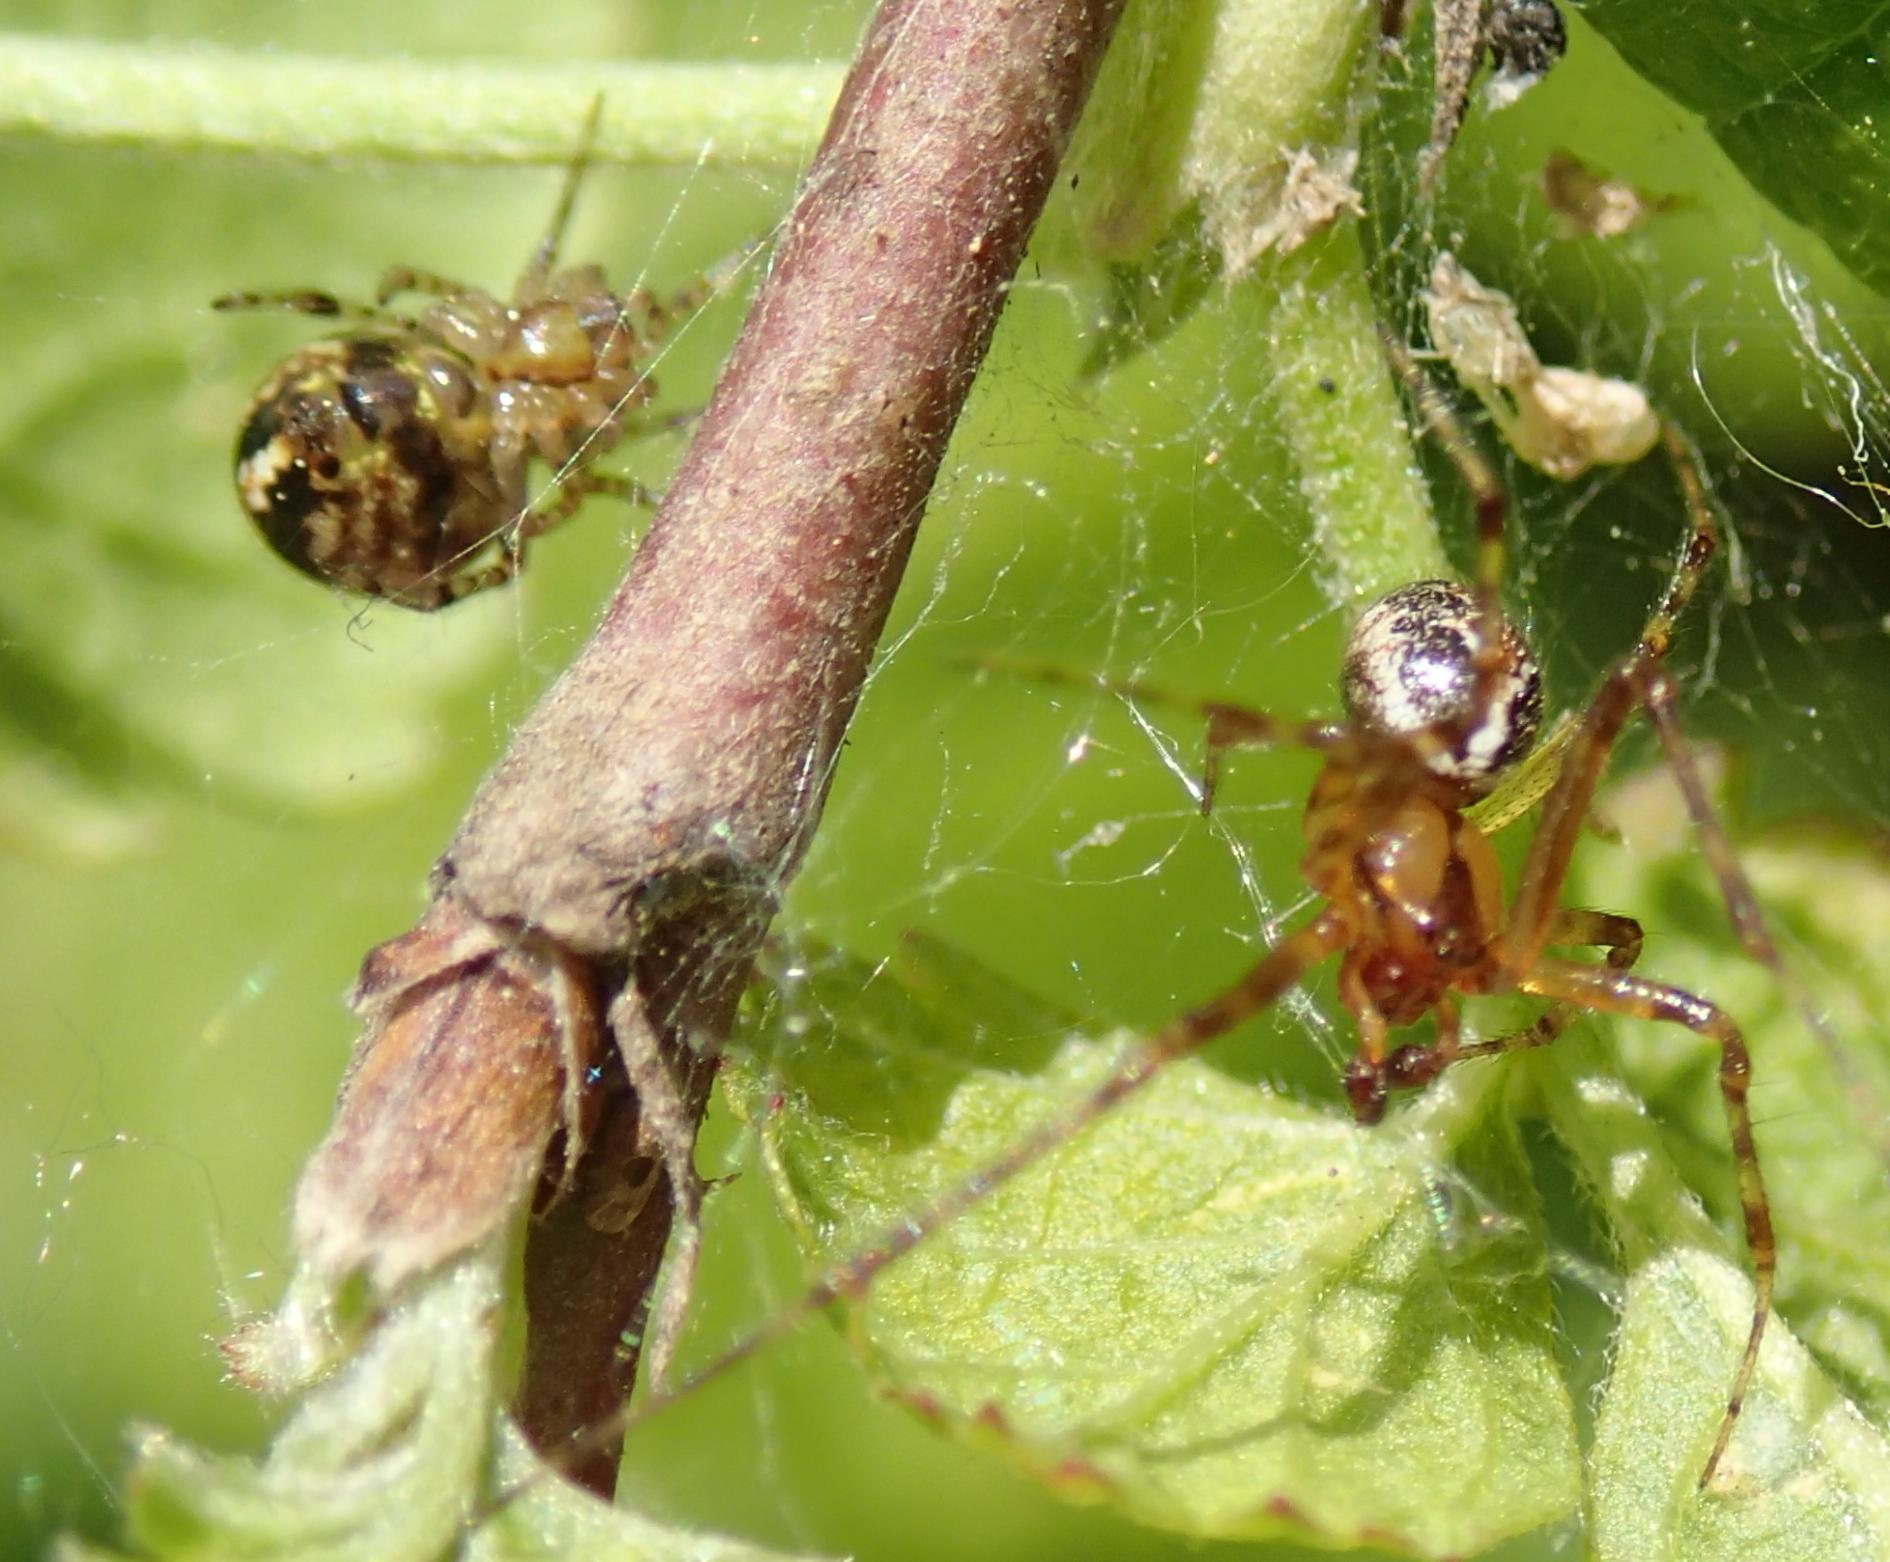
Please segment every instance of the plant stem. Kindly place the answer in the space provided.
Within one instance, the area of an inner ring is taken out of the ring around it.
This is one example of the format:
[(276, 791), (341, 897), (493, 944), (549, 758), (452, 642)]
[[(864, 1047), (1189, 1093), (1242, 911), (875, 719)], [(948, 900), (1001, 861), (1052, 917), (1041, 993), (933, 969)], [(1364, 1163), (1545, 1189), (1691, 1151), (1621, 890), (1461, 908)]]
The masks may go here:
[(1265, 296), (1259, 347), (1271, 367), (1275, 400), (1310, 512), (1322, 579), (1334, 603), (1350, 608), (1411, 580), (1452, 576), (1379, 334), (1380, 326), (1355, 222), (1344, 220), (1258, 271), (1249, 286)]
[(569, 160), (587, 105), (600, 92), (605, 99), (594, 150), (597, 161), (639, 165), (799, 167), (816, 142), (840, 82), (841, 67), (828, 63), (738, 64), (629, 63), (524, 65), (311, 56), (197, 45), (126, 44), (0, 33), (0, 135), (35, 132), (65, 140), (230, 150), (318, 158), (357, 157), (510, 164), (561, 164)]
[[(352, 1124), (345, 1094), (329, 1143), (373, 1145), (375, 1172), (350, 1156), (336, 1196), (310, 1203), (307, 1250), (361, 1251), (364, 1232), (405, 1252), (430, 1251), (431, 1232), (400, 1229), (400, 1210), (431, 1205), (413, 1179), (441, 1162), (439, 1129), (419, 1102), (420, 1145), (385, 1108), (407, 1099), (385, 1079), (403, 1053), (434, 1060), (455, 1055), (458, 1010), (512, 1017), (515, 1035), (490, 1027), (467, 1069), (513, 1086), (480, 1091), (463, 1115), (508, 1156), (564, 1127), (566, 1144), (592, 1146), (580, 1183), (531, 1230), (526, 1258), (532, 1336), (518, 1404), (535, 1445), (582, 1455), (587, 1484), (609, 1486), (615, 1450), (586, 1430), (598, 1381), (614, 1396), (636, 1364), (635, 1336), (678, 1190), (645, 1199), (625, 1228), (622, 1190), (641, 1184), (633, 1159), (693, 1178), (686, 1161), (708, 1078), (767, 923), (812, 834), (940, 461), (1120, 9), (1120, 0), (883, 0), (734, 351), (647, 537), (588, 645), (531, 714), (473, 802), (435, 873), (434, 950), (420, 967), (369, 956), (371, 1028), (349, 1077), (376, 1082), (371, 1122)], [(562, 1055), (565, 1080), (586, 1070), (581, 1018), (605, 1002), (632, 1091), (589, 1091), (583, 1106), (488, 1124), (479, 1105), (544, 1102), (543, 1069)], [(509, 1186), (446, 1164), (438, 1172), (454, 1187)], [(373, 1054), (379, 1036), (401, 1051), (385, 1066)]]

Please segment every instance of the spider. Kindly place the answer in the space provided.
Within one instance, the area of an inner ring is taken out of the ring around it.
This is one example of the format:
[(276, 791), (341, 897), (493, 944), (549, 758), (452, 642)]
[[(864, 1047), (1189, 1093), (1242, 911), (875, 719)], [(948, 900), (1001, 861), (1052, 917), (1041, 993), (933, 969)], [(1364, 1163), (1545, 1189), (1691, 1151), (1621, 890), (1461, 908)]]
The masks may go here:
[[(616, 1437), (840, 1299), (861, 1299), (881, 1271), (1117, 1107), (1174, 1062), (1259, 1014), (1331, 957), (1339, 958), (1338, 995), (1359, 1036), (1342, 1081), (1352, 1116), (1363, 1126), (1381, 1121), (1393, 1092), (1421, 1090), (1458, 1061), (1550, 1045), (1580, 1012), (1666, 1020), (1715, 1044), (1755, 1298), (1748, 1333), (1698, 1486), (1710, 1485), (1730, 1444), (1757, 1362), (1775, 1291), (1776, 1243), (1747, 1100), (1752, 1070), (1736, 1023), (1709, 1000), (1634, 972), (1644, 936), (1631, 917), (1559, 904), (1572, 853), (1616, 740), (1635, 709), (1644, 709), (1674, 768), (1735, 926), (1750, 952), (1784, 974), (1753, 897), (1711, 809), (1675, 717), (1675, 689), (1664, 662), (1674, 629), (1717, 549), (1718, 533), (1694, 459), (1678, 429), (1663, 421), (1660, 434), (1676, 473), (1690, 523), (1672, 574), (1634, 646), (1612, 664), (1593, 700), (1554, 737), (1560, 764), (1541, 793), (1542, 814), (1507, 907), (1497, 857), (1472, 807), (1520, 771), (1540, 732), (1543, 704), (1536, 659), (1500, 605), (1508, 499), (1495, 474), (1399, 346), (1390, 355), (1475, 499), (1477, 540), (1473, 584), (1429, 580), (1397, 588), (1360, 615), (1348, 638), (1341, 680), (1343, 719), (1294, 722), (1225, 702), (1190, 703), (1207, 723), (1201, 808), (1209, 810), (1222, 757), (1238, 747), (1292, 744), (1322, 760), (1304, 815), (1303, 875), (1319, 901), (1309, 918), (1221, 993), (1178, 1016), (1141, 1044), (1093, 1089), (1027, 1131), (1003, 1154), (820, 1275), (804, 1294), (685, 1381), (661, 1388), (581, 1441)], [(1464, 1039), (1459, 1000), (1510, 993), (1545, 999), (1549, 1007), (1525, 1030), (1488, 1040)], [(1098, 678), (1099, 687), (1132, 698), (1161, 697), (1139, 685)], [(1547, 951), (1578, 945), (1602, 951), (1599, 963), (1562, 958)], [(1394, 1033), (1429, 1019), (1429, 1039), (1395, 1043)]]
[[(372, 305), (348, 304), (323, 291), (235, 292), (213, 302), (218, 310), (273, 308), (361, 322), (358, 327), (294, 351), (257, 390), (235, 447), (237, 496), (263, 538), (287, 563), (333, 586), (429, 612), (509, 580), (522, 566), (527, 542), (570, 516), (591, 493), (610, 493), (643, 503), (651, 496), (629, 479), (591, 471), (590, 462), (616, 445), (656, 389), (644, 366), (672, 321), (698, 309), (713, 289), (707, 282), (660, 303), (643, 289), (617, 295), (594, 264), (558, 269), (557, 258), (602, 109), (594, 102), (549, 225), (506, 302), (477, 287), (399, 264), (385, 272)], [(534, 455), (557, 469), (556, 497), (541, 505), (527, 490), (526, 471)], [(416, 318), (387, 308), (403, 292), (434, 299)], [(495, 537), (501, 541), (496, 560), (480, 559)]]

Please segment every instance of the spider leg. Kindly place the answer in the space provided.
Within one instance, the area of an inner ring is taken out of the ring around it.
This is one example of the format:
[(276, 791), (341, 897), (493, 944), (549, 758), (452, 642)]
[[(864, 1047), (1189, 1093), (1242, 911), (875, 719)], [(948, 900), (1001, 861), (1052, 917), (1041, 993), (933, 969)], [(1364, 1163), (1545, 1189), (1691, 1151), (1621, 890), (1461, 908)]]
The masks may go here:
[(1797, 973), (1784, 959), (1772, 938), (1752, 886), (1739, 862), (1707, 792), (1705, 781), (1678, 722), (1672, 680), (1657, 666), (1643, 677), (1641, 692), (1642, 704), (1661, 744), (1737, 937), (1747, 953), (1770, 971), (1820, 1045), (1854, 1104), (1854, 1118), (1871, 1138), (1881, 1158), (1890, 1161), (1890, 1123), (1885, 1122), (1882, 1108)]
[[(1370, 994), (1357, 958), (1348, 953), (1341, 963), (1337, 988), (1340, 1001), (1352, 1018), (1358, 1035), (1358, 1046), (1344, 1072), (1342, 1082), (1354, 1120), (1365, 1127), (1382, 1121), (1388, 1097), (1387, 1060), (1389, 1026)], [(1446, 1000), (1436, 1010), (1440, 1034), (1455, 1023), (1455, 1007)]]
[(517, 297), (534, 298), (542, 289), (554, 267), (574, 206), (577, 193), (593, 153), (604, 100), (600, 91), (592, 100), (547, 229), (523, 271), (518, 282)]
[(261, 310), (278, 310), (313, 316), (358, 319), (412, 329), (414, 322), (383, 309), (384, 297), (374, 304), (345, 300), (322, 290), (308, 289), (290, 289), (275, 291), (235, 291), (221, 295), (212, 301), (210, 307), (221, 312)]
[(609, 1023), (639, 1105), (640, 1131), (653, 1141), (671, 1192), (674, 1234), (670, 1256), (663, 1269), (661, 1294), (650, 1316), (644, 1359), (651, 1391), (661, 1393), (667, 1382), (670, 1363), (688, 1311), (701, 1245), (701, 1211), (705, 1184), (695, 1168), (695, 1122), (649, 1018), (644, 995), (633, 982), (626, 985), (611, 1008)]
[[(1385, 1099), (1391, 1090), (1422, 1090), (1457, 1061), (1545, 1047), (1556, 1041), (1580, 1010), (1567, 1003), (1554, 1004), (1526, 1028), (1479, 1042), (1461, 1043), (1455, 1007), (1445, 1002), (1433, 1012), (1438, 1026), (1438, 1040), (1431, 1045), (1412, 1044), (1393, 1051), (1375, 1072), (1368, 1072), (1355, 1063), (1346, 1076), (1347, 1091), (1353, 1098), (1355, 1118), (1368, 1126), (1382, 1119)], [(1358, 1102), (1370, 1090), (1371, 1114), (1360, 1113)], [(1362, 1081), (1354, 1086), (1355, 1075)]]
[(1637, 961), (1644, 945), (1644, 935), (1640, 923), (1632, 918), (1617, 914), (1576, 908), (1558, 908), (1551, 925), (1547, 943), (1556, 946), (1588, 946), (1604, 949), (1608, 967), (1620, 970), (1631, 968)]
[(437, 582), (438, 600), (430, 605), (439, 606), (508, 582), (523, 569), (527, 543), (574, 515), (586, 498), (599, 493), (620, 496), (632, 504), (653, 506), (659, 497), (637, 481), (609, 474), (578, 471), (561, 480), (556, 499), (542, 509), (529, 506), (514, 512), (516, 519), (501, 535), (503, 547), (499, 559), (491, 564), (447, 574)]
[[(1498, 1055), (1509, 1052), (1538, 1049), (1551, 1044), (1558, 1039), (1570, 1022), (1580, 1011), (1569, 1004), (1554, 1004), (1524, 1029), (1478, 1042), (1463, 1044), (1457, 1048), (1452, 1061)], [(1435, 1073), (1418, 1076), (1413, 1075), (1408, 1082), (1414, 1086), (1426, 1084)], [(1402, 1074), (1396, 1083), (1403, 1086), (1408, 1081)]]
[(1676, 620), (1690, 600), (1719, 544), (1719, 528), (1707, 500), (1697, 459), (1676, 426), (1663, 418), (1660, 425), (1662, 441), (1682, 492), (1691, 528), (1665, 592), (1651, 614), (1634, 654), (1646, 666), (1665, 656)]
[[(634, 504), (653, 505), (657, 497), (639, 482), (614, 475), (577, 471), (560, 484), (557, 498), (543, 509), (526, 507), (508, 532), (503, 533), (500, 556), (490, 564), (435, 573), (421, 585), (398, 595), (404, 606), (432, 611), (510, 581), (523, 569), (527, 543), (573, 515), (588, 496), (597, 493), (619, 495)], [(460, 554), (482, 551), (476, 546)]]
[(389, 267), (383, 274), (376, 291), (376, 305), (384, 308), (394, 297), (403, 292), (412, 292), (428, 296), (446, 298), (478, 291), (467, 284), (434, 272), (397, 264)]
[[(1169, 1023), (1147, 1040), (1086, 1095), (1050, 1115), (1002, 1154), (881, 1234), (877, 1242), (823, 1272), (801, 1296), (674, 1387), (656, 1387), (639, 1403), (593, 1428), (562, 1451), (567, 1461), (617, 1438), (669, 1404), (717, 1378), (840, 1299), (862, 1297), (877, 1274), (1099, 1120), (1154, 1079), (1170, 1063), (1189, 1055), (1268, 1007), (1316, 965), (1346, 945), (1348, 932), (1342, 919), (1328, 909), (1269, 952), (1231, 987)], [(548, 1471), (502, 1492), (477, 1520), (482, 1521), (517, 1498)]]
[(1382, 338), (1388, 357), (1423, 418), (1426, 431), (1437, 430), (1439, 445), (1472, 495), (1475, 511), (1475, 553), (1472, 580), (1480, 615), (1473, 695), (1463, 716), (1442, 725), (1437, 735), (1452, 749), (1481, 722), (1493, 706), (1504, 670), (1502, 588), (1506, 565), (1505, 525), (1509, 498), (1493, 466), (1479, 450), (1436, 387), (1419, 370), (1404, 343), (1385, 333)]
[[(1526, 859), (1507, 935), (1506, 965), (1515, 973), (1531, 968), (1546, 943), (1574, 846), (1616, 738), (1637, 704), (1648, 707), (1657, 731), (1671, 722), (1671, 693), (1662, 664), (1678, 617), (1694, 593), (1717, 546), (1718, 534), (1692, 454), (1672, 424), (1662, 421), (1662, 435), (1687, 504), (1691, 526), (1666, 589), (1652, 611), (1636, 646), (1613, 666), (1570, 743), (1557, 778), (1544, 803), (1541, 821)], [(1689, 756), (1675, 765), (1685, 792), (1688, 771), (1700, 803), (1705, 795)], [(1717, 848), (1728, 865), (1732, 857), (1722, 834), (1715, 832), (1717, 847), (1708, 842), (1709, 858)], [(1728, 900), (1736, 922), (1742, 915), (1737, 897)], [(1711, 813), (1696, 811), (1690, 797), (1689, 808), (1697, 822)], [(1662, 743), (1678, 744), (1677, 728)], [(1733, 866), (1731, 872), (1743, 888), (1744, 879)], [(1748, 888), (1743, 902), (1752, 905)]]
[(1035, 683), (1056, 684), (1110, 693), (1132, 703), (1153, 703), (1199, 715), (1208, 727), (1199, 793), (1201, 813), (1210, 813), (1219, 778), (1222, 754), (1231, 749), (1265, 746), (1290, 746), (1310, 749), (1330, 757), (1353, 752), (1358, 741), (1346, 723), (1286, 718), (1232, 704), (1173, 694), (1142, 682), (1080, 672), (1049, 662), (983, 652), (960, 660), (978, 670), (999, 672)]
[(529, 512), (517, 525), (516, 539), (520, 552), (525, 541), (543, 534), (573, 515), (587, 498), (597, 494), (613, 496), (640, 507), (655, 507), (661, 496), (634, 479), (615, 474), (578, 470), (567, 473), (558, 480), (555, 498)]
[(1515, 974), (1531, 969), (1548, 942), (1568, 868), (1584, 820), (1618, 734), (1637, 703), (1636, 658), (1632, 654), (1614, 666), (1564, 756), (1561, 771), (1543, 804), (1541, 819), (1524, 863), (1504, 942), (1504, 965)]
[(1772, 1303), (1776, 1269), (1776, 1243), (1749, 1111), (1750, 1062), (1743, 1038), (1733, 1021), (1713, 1004), (1681, 990), (1618, 970), (1546, 959), (1518, 980), (1519, 990), (1592, 1011), (1679, 1024), (1714, 1042), (1721, 1049), (1718, 1077), (1732, 1145), (1747, 1248), (1755, 1292), (1751, 1326), (1723, 1417), (1698, 1484), (1702, 1489), (1710, 1483), (1725, 1452), (1752, 1381)]
[(507, 583), (517, 572), (517, 558), (507, 551), (494, 563), (473, 568), (433, 572), (416, 584), (401, 591), (383, 593), (391, 600), (416, 611), (436, 611), (487, 589)]
[(698, 277), (678, 287), (664, 298), (658, 299), (641, 287), (624, 299), (627, 320), (630, 313), (638, 316), (636, 328), (639, 340), (646, 344), (659, 342), (677, 321), (687, 319), (730, 290), (749, 261), (762, 248), (762, 240), (753, 240), (712, 265)]
[[(1356, 744), (1351, 732), (1341, 723), (1285, 719), (1224, 702), (1188, 702), (1169, 699), (1166, 703), (1190, 705), (1206, 718), (1207, 728), (1199, 787), (1200, 811), (1205, 816), (1212, 812), (1224, 755), (1233, 749), (1263, 746), (1297, 746), (1323, 752), (1330, 760), (1338, 750)], [(1111, 685), (1112, 691), (1134, 697), (1161, 697), (1137, 684)]]

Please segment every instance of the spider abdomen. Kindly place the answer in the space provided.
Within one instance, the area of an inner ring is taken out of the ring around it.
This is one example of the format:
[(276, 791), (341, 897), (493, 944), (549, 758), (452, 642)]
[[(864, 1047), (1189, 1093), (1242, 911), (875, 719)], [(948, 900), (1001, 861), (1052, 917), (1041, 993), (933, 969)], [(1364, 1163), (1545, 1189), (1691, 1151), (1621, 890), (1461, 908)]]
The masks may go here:
[(1368, 729), (1387, 736), (1431, 739), (1437, 746), (1422, 756), (1432, 773), (1475, 792), (1486, 790), (1498, 774), (1529, 751), (1541, 727), (1543, 700), (1538, 665), (1519, 631), (1504, 619), (1495, 684), (1487, 700), (1478, 700), (1476, 664), (1482, 613), (1474, 593), (1452, 581), (1428, 580), (1404, 585), (1383, 596), (1361, 615), (1348, 638), (1341, 680), (1341, 696), (1348, 715)]
[(234, 476), (243, 507), (271, 548), (297, 569), (344, 589), (430, 607), (440, 605), (428, 587), (446, 566), (504, 520), (503, 501), (483, 454), (491, 438), (464, 359), (409, 335), (387, 334), (333, 338), (312, 343), (289, 357), (259, 390), (237, 442)]

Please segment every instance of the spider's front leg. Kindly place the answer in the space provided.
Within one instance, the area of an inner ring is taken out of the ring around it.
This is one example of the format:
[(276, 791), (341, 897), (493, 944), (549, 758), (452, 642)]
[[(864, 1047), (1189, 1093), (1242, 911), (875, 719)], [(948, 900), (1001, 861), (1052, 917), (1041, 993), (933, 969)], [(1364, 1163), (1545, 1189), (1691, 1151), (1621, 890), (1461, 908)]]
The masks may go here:
[[(1386, 1083), (1389, 1088), (1421, 1088), (1453, 1063), (1468, 1059), (1538, 1049), (1554, 1042), (1582, 1009), (1576, 1005), (1557, 1002), (1524, 1029), (1482, 1041), (1463, 1043), (1458, 1039), (1454, 1008), (1449, 1010), (1449, 1032), (1445, 1033), (1445, 1008), (1439, 1006), (1439, 1042), (1430, 1047), (1404, 1047), (1387, 1060)], [(1566, 908), (1557, 910), (1548, 941), (1552, 945), (1592, 946), (1604, 949), (1607, 969), (1625, 971), (1636, 963), (1645, 939), (1638, 921), (1611, 913)]]
[(1342, 961), (1338, 981), (1339, 1000), (1352, 1017), (1359, 1039), (1355, 1054), (1344, 1071), (1343, 1085), (1352, 1117), (1362, 1126), (1373, 1126), (1382, 1120), (1387, 1104), (1389, 1083), (1386, 1077), (1388, 1027), (1383, 1015), (1369, 993), (1357, 949), (1348, 950)]
[(323, 318), (352, 318), (411, 329), (413, 322), (384, 310), (385, 297), (372, 305), (343, 299), (321, 289), (287, 289), (266, 291), (244, 290), (228, 292), (211, 301), (211, 307), (220, 312), (281, 311)]
[[(1748, 1105), (1751, 1065), (1743, 1038), (1734, 1022), (1712, 1003), (1681, 990), (1634, 976), (1625, 967), (1639, 951), (1638, 927), (1619, 918), (1635, 936), (1619, 944), (1606, 967), (1581, 966), (1542, 955), (1571, 915), (1600, 919), (1599, 913), (1570, 913), (1556, 907), (1577, 836), (1620, 729), (1660, 673), (1659, 650), (1663, 649), (1676, 592), (1671, 588), (1654, 621), (1659, 630), (1617, 663), (1593, 702), (1544, 807), (1542, 824), (1530, 848), (1506, 940), (1506, 960), (1517, 990), (1554, 1000), (1558, 1006), (1544, 1021), (1572, 1009), (1681, 1024), (1720, 1048), (1718, 1080), (1729, 1130), (1754, 1290), (1754, 1306), (1747, 1339), (1716, 1438), (1698, 1482), (1701, 1488), (1710, 1483), (1727, 1448), (1755, 1372), (1775, 1286), (1776, 1242)], [(1682, 565), (1681, 576), (1695, 576), (1704, 559), (1697, 537)]]

